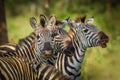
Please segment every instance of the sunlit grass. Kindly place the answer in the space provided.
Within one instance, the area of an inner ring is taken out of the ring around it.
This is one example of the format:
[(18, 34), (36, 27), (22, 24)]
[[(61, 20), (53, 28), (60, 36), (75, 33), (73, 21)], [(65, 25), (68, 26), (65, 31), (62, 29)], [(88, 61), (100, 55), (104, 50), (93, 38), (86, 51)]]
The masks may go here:
[(33, 30), (29, 23), (29, 17), (19, 16), (13, 18), (9, 17), (7, 19), (7, 23), (8, 27), (7, 25), (8, 31), (9, 41), (12, 42), (16, 42), (14, 43), (18, 42), (18, 40), (25, 37), (30, 34)]

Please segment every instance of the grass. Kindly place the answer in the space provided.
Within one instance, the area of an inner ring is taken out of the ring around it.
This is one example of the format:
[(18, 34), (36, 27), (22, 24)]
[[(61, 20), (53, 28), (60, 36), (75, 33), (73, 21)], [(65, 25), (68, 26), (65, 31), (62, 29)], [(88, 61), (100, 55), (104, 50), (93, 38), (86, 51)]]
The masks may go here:
[[(84, 61), (82, 68), (82, 80), (120, 80), (120, 53), (119, 48), (120, 50), (120, 36), (118, 36), (115, 40), (111, 39), (109, 43), (107, 48), (103, 48), (99, 47), (91, 48), (87, 50)], [(16, 17), (7, 17), (7, 21), (8, 31), (9, 41), (15, 43), (17, 43), (20, 38), (23, 38), (31, 33), (33, 30), (30, 25), (29, 22), (29, 18), (32, 16), (18, 16)], [(37, 16), (36, 18), (38, 18)], [(67, 27), (66, 29), (68, 29)]]
[(8, 16), (7, 23), (8, 27), (7, 25), (8, 31), (9, 41), (12, 42), (13, 42), (17, 43), (19, 39), (23, 38), (31, 33), (33, 30), (29, 23), (29, 17), (19, 16), (18, 17), (10, 18)]
[(104, 49), (99, 47), (90, 49), (87, 50), (85, 58), (83, 65), (82, 71), (83, 73), (83, 77), (82, 75), (83, 80), (120, 80), (120, 71), (119, 73), (120, 69), (120, 64), (119, 60), (120, 56), (119, 48), (120, 48), (119, 44), (120, 40), (116, 40), (112, 41), (112, 42), (108, 44), (108, 47)]

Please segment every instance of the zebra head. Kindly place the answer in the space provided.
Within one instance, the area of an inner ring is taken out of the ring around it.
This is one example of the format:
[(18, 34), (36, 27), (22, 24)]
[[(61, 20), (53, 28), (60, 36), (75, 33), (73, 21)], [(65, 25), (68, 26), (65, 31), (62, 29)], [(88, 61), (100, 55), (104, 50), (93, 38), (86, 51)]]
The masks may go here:
[(93, 17), (89, 19), (85, 22), (85, 20), (86, 16), (82, 16), (84, 17), (80, 17), (75, 20), (76, 21), (70, 21), (69, 19), (69, 22), (71, 26), (71, 28), (75, 28), (74, 29), (72, 29), (76, 31), (76, 35), (80, 36), (78, 37), (79, 39), (77, 40), (80, 40), (83, 45), (83, 46), (87, 48), (88, 47), (101, 46), (103, 48), (104, 48), (108, 45), (105, 44), (107, 43), (109, 39), (107, 35), (102, 31), (101, 31), (98, 29), (96, 27), (93, 23), (94, 22), (94, 18)]
[(69, 16), (68, 18), (62, 21), (58, 20), (57, 19), (54, 26), (50, 26), (49, 29), (50, 30), (51, 30), (53, 38), (54, 36), (54, 40), (55, 46), (54, 44), (55, 48), (55, 52), (60, 52), (66, 50), (67, 46), (68, 48), (69, 43), (69, 39), (67, 31), (66, 31), (63, 29), (67, 23), (68, 22), (64, 22), (68, 20), (69, 20)]
[(37, 24), (37, 22), (35, 18), (34, 17), (30, 18), (30, 23), (33, 28), (34, 28), (36, 36), (36, 41), (35, 39), (36, 43), (35, 41), (37, 51), (38, 51), (40, 55), (41, 53), (41, 57), (42, 55), (46, 57), (50, 57), (52, 55), (53, 51), (53, 39), (51, 35), (51, 31), (47, 28), (48, 22), (50, 23), (50, 21), (52, 25), (51, 26), (55, 25), (54, 24), (53, 22), (52, 24), (53, 18), (52, 16), (48, 21), (44, 15), (40, 15), (40, 24)]

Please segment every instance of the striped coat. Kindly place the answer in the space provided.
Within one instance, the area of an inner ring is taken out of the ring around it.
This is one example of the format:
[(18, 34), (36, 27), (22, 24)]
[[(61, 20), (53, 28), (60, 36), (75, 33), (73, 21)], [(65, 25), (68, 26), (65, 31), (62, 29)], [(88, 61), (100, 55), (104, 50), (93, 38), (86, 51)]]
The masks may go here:
[(35, 71), (32, 67), (32, 65), (27, 62), (22, 58), (21, 57), (17, 57), (13, 56), (15, 57), (1, 57), (0, 60), (0, 80), (70, 80), (66, 77), (68, 76), (65, 76), (60, 72), (53, 67), (53, 66), (45, 64), (44, 65), (42, 64), (43, 65), (40, 64), (36, 67), (37, 71)]
[[(63, 73), (64, 74), (70, 77), (70, 79), (75, 80), (80, 80), (81, 70), (81, 68), (84, 57), (86, 49), (90, 47), (99, 46), (105, 47), (107, 42), (109, 41), (107, 40), (109, 40), (107, 35), (103, 32), (99, 30), (95, 27), (90, 19), (86, 22), (84, 24), (85, 17), (81, 18), (79, 18), (80, 22), (76, 21), (78, 22), (71, 22), (71, 21), (69, 22), (70, 26), (70, 31), (69, 29), (68, 35), (64, 36), (66, 35), (60, 35), (56, 38), (63, 41), (62, 42), (68, 43), (68, 46), (66, 50), (58, 54), (58, 57), (55, 65), (56, 69), (57, 69)], [(67, 56), (66, 53), (70, 54), (72, 55)]]

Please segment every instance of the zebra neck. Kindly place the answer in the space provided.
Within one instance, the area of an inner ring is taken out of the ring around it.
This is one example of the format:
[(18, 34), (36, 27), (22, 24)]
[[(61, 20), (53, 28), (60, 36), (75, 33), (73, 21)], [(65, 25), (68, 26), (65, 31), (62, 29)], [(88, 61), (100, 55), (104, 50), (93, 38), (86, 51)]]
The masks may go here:
[(81, 36), (80, 35), (76, 33), (76, 35), (75, 33), (72, 37), (74, 38), (71, 39), (73, 46), (75, 50), (73, 54), (74, 54), (72, 57), (72, 59), (75, 65), (74, 65), (76, 69), (80, 70), (81, 66), (82, 63), (84, 58), (85, 52), (87, 48), (85, 46), (82, 42), (80, 38)]
[[(22, 57), (28, 60), (30, 60), (34, 59), (35, 56), (34, 56), (37, 52), (35, 48), (35, 40), (36, 36), (34, 32), (32, 33), (28, 36), (27, 37), (20, 40), (19, 41), (19, 42), (16, 49), (16, 54), (19, 55), (24, 56)], [(22, 55), (22, 53), (23, 53), (23, 54)]]

